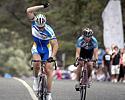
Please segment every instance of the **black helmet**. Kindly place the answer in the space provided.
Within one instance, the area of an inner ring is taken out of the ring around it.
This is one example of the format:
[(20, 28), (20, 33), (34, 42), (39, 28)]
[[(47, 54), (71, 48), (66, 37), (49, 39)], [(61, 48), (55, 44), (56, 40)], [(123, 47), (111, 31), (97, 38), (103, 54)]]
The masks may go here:
[(93, 31), (91, 29), (87, 28), (83, 29), (82, 30), (82, 34), (84, 37), (88, 37), (88, 38), (93, 36)]

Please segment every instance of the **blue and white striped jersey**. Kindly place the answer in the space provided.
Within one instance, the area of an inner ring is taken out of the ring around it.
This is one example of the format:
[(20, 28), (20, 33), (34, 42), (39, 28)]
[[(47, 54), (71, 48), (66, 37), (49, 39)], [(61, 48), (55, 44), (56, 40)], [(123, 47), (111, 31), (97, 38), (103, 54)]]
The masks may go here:
[(37, 53), (42, 54), (47, 53), (51, 51), (50, 48), (51, 50), (51, 46), (49, 42), (49, 41), (53, 39), (57, 39), (56, 38), (55, 34), (53, 30), (49, 25), (45, 24), (45, 26), (43, 30), (38, 30), (40, 29), (36, 26), (35, 21), (32, 21), (32, 34), (34, 42), (34, 44), (32, 48), (32, 54), (35, 53)]

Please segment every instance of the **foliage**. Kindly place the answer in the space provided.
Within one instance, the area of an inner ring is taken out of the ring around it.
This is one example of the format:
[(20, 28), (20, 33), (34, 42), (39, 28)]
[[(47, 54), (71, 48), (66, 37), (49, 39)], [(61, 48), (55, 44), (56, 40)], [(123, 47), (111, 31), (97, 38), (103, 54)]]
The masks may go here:
[[(10, 0), (0, 0), (0, 14), (1, 12), (0, 19), (0, 56), (0, 65), (3, 66), (7, 66), (7, 68), (9, 68), (10, 73), (20, 75), (18, 76), (25, 74), (25, 75), (29, 75), (28, 70), (29, 62), (31, 59), (31, 54), (30, 50), (32, 45), (32, 38), (31, 33), (30, 22), (27, 17), (26, 13), (26, 9), (27, 7), (45, 3), (49, 1), (50, 5), (48, 8), (39, 10), (39, 12), (42, 12), (47, 16), (48, 22), (54, 30), (59, 42), (59, 52), (57, 56), (61, 56), (62, 53), (66, 53), (66, 65), (71, 64), (73, 63), (75, 54), (75, 44), (76, 40), (80, 33), (82, 27), (89, 27), (93, 29), (95, 34), (94, 34), (98, 41), (100, 47), (103, 47), (102, 24), (101, 14), (108, 1), (109, 0)], [(125, 2), (124, 0), (122, 0), (123, 14), (123, 19), (125, 19)], [(125, 20), (123, 22), (124, 26), (125, 24)]]

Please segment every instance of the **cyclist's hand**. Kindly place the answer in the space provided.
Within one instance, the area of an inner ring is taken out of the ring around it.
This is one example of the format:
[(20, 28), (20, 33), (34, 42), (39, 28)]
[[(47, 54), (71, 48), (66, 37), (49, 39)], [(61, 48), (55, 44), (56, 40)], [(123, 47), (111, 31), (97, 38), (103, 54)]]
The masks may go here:
[(77, 62), (75, 62), (74, 65), (76, 67), (80, 64)]
[(52, 57), (50, 57), (46, 60), (49, 62), (53, 62), (54, 60), (54, 58)]
[(96, 58), (94, 61), (94, 65), (97, 69), (98, 65), (98, 60)]
[(79, 65), (79, 61), (80, 57), (77, 57), (75, 60), (74, 66), (77, 67)]
[(43, 7), (46, 8), (49, 6), (49, 3), (46, 3), (41, 5), (45, 6)]

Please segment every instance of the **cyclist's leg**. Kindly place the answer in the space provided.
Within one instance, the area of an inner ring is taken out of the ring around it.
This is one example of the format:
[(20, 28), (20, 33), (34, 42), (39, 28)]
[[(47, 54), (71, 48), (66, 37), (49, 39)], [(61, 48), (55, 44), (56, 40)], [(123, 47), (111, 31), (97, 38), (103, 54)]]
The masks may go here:
[[(40, 67), (40, 62), (34, 62), (33, 65), (34, 69), (33, 67), (33, 73), (35, 77), (38, 77), (38, 75)], [(33, 60), (41, 60), (41, 56), (38, 54), (33, 54)]]
[(50, 63), (46, 63), (46, 70), (45, 68), (47, 75), (47, 80), (48, 92), (52, 93), (51, 92), (52, 84), (53, 77), (53, 73), (52, 64)]
[(81, 72), (82, 68), (81, 65), (79, 65), (77, 66), (76, 75), (76, 80), (77, 84), (76, 82), (75, 87), (76, 91), (79, 91), (80, 85), (80, 80)]
[(93, 66), (93, 62), (88, 62), (88, 68), (87, 66), (88, 70), (88, 75), (89, 81), (92, 81), (92, 74)]
[(77, 66), (76, 75), (76, 82), (77, 82), (75, 86), (76, 91), (79, 91), (80, 85), (80, 79), (82, 67), (82, 63), (84, 63), (82, 61), (78, 63), (80, 64)]
[[(92, 80), (92, 74), (93, 66), (93, 62), (89, 61), (91, 62), (88, 62), (88, 68), (87, 66), (88, 70), (88, 76), (90, 83)], [(87, 50), (86, 53), (86, 59), (92, 59), (94, 51), (94, 49), (89, 49), (91, 50)]]
[[(33, 88), (36, 92), (38, 89), (38, 73), (40, 68), (40, 64), (42, 63), (39, 62), (34, 62), (33, 65), (33, 70), (34, 80), (33, 84)], [(32, 50), (31, 48), (33, 60), (41, 60), (41, 56), (39, 54), (37, 50), (36, 45), (33, 45)]]
[[(38, 91), (38, 75), (40, 67), (40, 62), (34, 62), (33, 65), (33, 72), (34, 78), (33, 85), (33, 89), (34, 91)], [(39, 54), (33, 54), (33, 60), (40, 60), (41, 58)]]
[[(53, 76), (53, 71), (52, 64), (47, 62), (45, 68), (45, 69), (47, 76), (47, 83), (48, 93), (51, 93), (52, 84)], [(44, 55), (42, 59), (46, 61), (50, 56), (51, 55), (51, 51), (50, 51), (45, 54)]]
[[(33, 58), (33, 60), (41, 60), (41, 57), (37, 49), (35, 42), (34, 43), (31, 50)], [(34, 75), (36, 77), (38, 77), (38, 73), (40, 66), (40, 62), (34, 62), (33, 65), (34, 69), (33, 67)]]
[(80, 63), (77, 67), (76, 74), (76, 80), (79, 81), (80, 81), (80, 78), (82, 67)]

